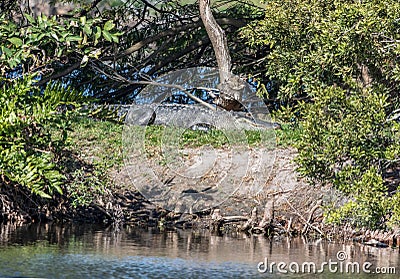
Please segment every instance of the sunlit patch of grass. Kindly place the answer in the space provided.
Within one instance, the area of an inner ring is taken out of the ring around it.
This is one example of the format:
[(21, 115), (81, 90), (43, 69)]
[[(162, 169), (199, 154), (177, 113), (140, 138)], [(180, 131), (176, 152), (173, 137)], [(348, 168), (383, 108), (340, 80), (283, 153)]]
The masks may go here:
[(68, 142), (71, 149), (83, 159), (84, 159), (95, 165), (97, 164), (109, 168), (116, 166), (121, 166), (123, 162), (122, 149), (122, 133), (123, 125), (122, 125), (107, 121), (100, 121), (84, 117), (76, 118), (72, 126), (72, 132), (70, 132)]
[(212, 129), (208, 131), (203, 131), (186, 129), (181, 135), (180, 140), (180, 148), (187, 147), (198, 147), (206, 145), (210, 145), (215, 148), (219, 148), (229, 144), (229, 141), (222, 131)]
[[(113, 122), (95, 120), (90, 118), (81, 117), (74, 119), (68, 139), (68, 149), (76, 156), (88, 164), (83, 167), (71, 168), (68, 194), (73, 201), (73, 205), (87, 205), (99, 196), (109, 191), (113, 186), (108, 177), (110, 170), (123, 166), (123, 142), (122, 138), (124, 126)], [(134, 126), (130, 132), (135, 133), (144, 133), (144, 147), (148, 158), (154, 157), (161, 159), (160, 164), (168, 165), (167, 158), (162, 157), (162, 149), (166, 146), (170, 147), (175, 145), (177, 149), (196, 148), (208, 145), (214, 148), (228, 148), (237, 146), (248, 147), (258, 147), (276, 148), (276, 139), (278, 146), (286, 147), (293, 145), (300, 138), (301, 128), (290, 125), (282, 125), (282, 130), (232, 131), (224, 131), (213, 129), (207, 131), (159, 126), (158, 125), (145, 127)]]
[(303, 130), (301, 126), (298, 124), (281, 124), (281, 129), (277, 130), (276, 133), (276, 138), (277, 146), (285, 148), (286, 147), (292, 147), (296, 146), (296, 143), (300, 141)]
[(194, 148), (209, 145), (215, 148), (223, 148), (227, 146), (268, 146), (275, 147), (275, 130), (264, 130), (254, 131), (250, 130), (242, 131), (238, 130), (228, 131), (213, 129), (207, 131), (177, 128), (158, 126), (150, 126), (146, 128), (145, 139), (145, 146), (146, 150), (153, 150), (163, 144), (172, 144), (170, 138), (173, 137), (176, 142), (177, 148)]

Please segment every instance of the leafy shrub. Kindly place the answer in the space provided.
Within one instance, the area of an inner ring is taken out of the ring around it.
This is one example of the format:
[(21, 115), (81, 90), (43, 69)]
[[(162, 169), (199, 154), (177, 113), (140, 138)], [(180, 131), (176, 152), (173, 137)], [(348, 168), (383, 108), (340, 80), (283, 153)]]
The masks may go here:
[(300, 0), (270, 0), (265, 8), (265, 15), (263, 19), (254, 21), (242, 30), (242, 35), (251, 47), (262, 46), (268, 46), (269, 50), (265, 52), (266, 59), (262, 60), (266, 71), (265, 75), (279, 87), (279, 96), (280, 100), (312, 97), (312, 90), (321, 86), (337, 85), (344, 88), (354, 79), (365, 84), (372, 83), (381, 84), (393, 93), (393, 98), (398, 96), (399, 67), (398, 65), (399, 43), (397, 39), (399, 32), (400, 3), (394, 0), (384, 1), (369, 0), (365, 1), (325, 0), (320, 1)]
[(299, 154), (297, 161), (300, 166), (298, 171), (312, 180), (324, 183), (330, 183), (349, 196), (351, 200), (339, 209), (332, 209), (328, 211), (328, 220), (337, 222), (345, 220), (358, 225), (364, 225), (375, 226), (381, 224), (381, 218), (392, 212), (391, 207), (393, 197), (389, 195), (387, 186), (384, 181), (384, 171), (400, 156), (399, 141), (396, 135), (396, 122), (386, 121), (387, 95), (379, 92), (377, 88), (345, 90), (334, 86), (315, 92), (315, 103), (306, 105), (303, 111), (306, 111), (302, 125), (304, 130), (301, 138), (297, 143)]
[(265, 75), (277, 85), (279, 102), (300, 105), (295, 115), (286, 107), (277, 115), (290, 121), (293, 115), (300, 118), (301, 137), (294, 141), (299, 150), (299, 172), (314, 182), (328, 183), (336, 187), (348, 196), (350, 201), (342, 206), (327, 206), (327, 220), (337, 222), (345, 221), (358, 225), (381, 226), (379, 225), (400, 223), (400, 214), (398, 186), (398, 177), (393, 183), (388, 180), (388, 172), (398, 173), (400, 159), (399, 124), (389, 118), (399, 107), (399, 68), (398, 61), (400, 45), (399, 32), (400, 5), (398, 1), (376, 1), (372, 0), (360, 1), (328, 0), (319, 1), (281, 0), (270, 0), (266, 6), (264, 18), (253, 22), (242, 30), (242, 35), (247, 39), (250, 47), (268, 47), (264, 61)]
[(337, 208), (328, 208), (327, 219), (330, 222), (338, 223), (345, 221), (357, 226), (362, 226), (366, 225), (370, 227), (377, 227), (384, 221), (383, 217), (388, 214), (391, 208), (387, 206), (390, 203), (391, 199), (386, 197), (387, 193), (387, 187), (385, 187), (382, 177), (376, 168), (373, 167), (361, 175), (360, 179), (352, 183), (352, 188), (351, 193), (353, 198), (341, 207)]
[(86, 18), (86, 16), (78, 18), (70, 18), (66, 19), (42, 15), (35, 18), (28, 14), (24, 14), (23, 20), (17, 21), (9, 20), (5, 14), (0, 14), (0, 67), (2, 74), (21, 66), (25, 72), (35, 72), (35, 70), (46, 65), (56, 62), (60, 63), (68, 55), (74, 54), (76, 58), (81, 58), (81, 67), (83, 67), (88, 63), (89, 59), (97, 59), (102, 52), (101, 43), (108, 42), (118, 42), (122, 33), (114, 32), (115, 24), (110, 20), (105, 22), (100, 18)]
[(71, 199), (71, 203), (73, 207), (83, 206), (87, 206), (94, 202), (96, 198), (104, 196), (107, 192), (107, 184), (109, 179), (107, 175), (106, 171), (97, 171), (97, 170), (92, 173), (86, 173), (81, 169), (76, 169), (71, 175), (74, 179), (68, 183), (68, 188), (69, 198)]
[(58, 84), (50, 84), (42, 91), (38, 88), (33, 86), (34, 81), (32, 77), (26, 77), (16, 80), (2, 80), (0, 91), (0, 158), (1, 184), (19, 184), (29, 188), (32, 192), (48, 199), (55, 193), (62, 193), (62, 186), (64, 178), (57, 163), (58, 153), (64, 146), (67, 136), (67, 129), (70, 124), (68, 106), (78, 106), (82, 99), (81, 95)]

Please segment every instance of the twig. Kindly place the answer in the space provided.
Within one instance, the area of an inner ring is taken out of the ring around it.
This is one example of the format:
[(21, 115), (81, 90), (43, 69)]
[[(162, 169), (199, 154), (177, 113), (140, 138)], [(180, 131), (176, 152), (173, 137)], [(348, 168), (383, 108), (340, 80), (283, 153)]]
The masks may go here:
[(291, 235), (291, 227), (293, 219), (293, 217), (290, 217), (287, 227), (287, 231), (288, 235)]
[(231, 223), (244, 221), (248, 221), (249, 219), (248, 217), (242, 216), (225, 216), (227, 217), (223, 217), (222, 219), (224, 223)]
[[(198, 21), (193, 23), (174, 27), (150, 37), (148, 37), (141, 41), (136, 43), (122, 52), (116, 55), (116, 59), (119, 59), (123, 57), (131, 54), (139, 50), (143, 47), (153, 42), (168, 36), (172, 36), (185, 31), (187, 32), (188, 29), (192, 29), (197, 28), (203, 25), (202, 21)], [(247, 23), (241, 20), (229, 18), (221, 18), (216, 21), (220, 24), (227, 24), (232, 25), (236, 27), (242, 27)], [(105, 61), (111, 58), (109, 57), (105, 57)]]
[(283, 190), (271, 193), (267, 193), (266, 196), (274, 196), (287, 193), (290, 192), (294, 191), (292, 190), (294, 189), (289, 189), (287, 190)]

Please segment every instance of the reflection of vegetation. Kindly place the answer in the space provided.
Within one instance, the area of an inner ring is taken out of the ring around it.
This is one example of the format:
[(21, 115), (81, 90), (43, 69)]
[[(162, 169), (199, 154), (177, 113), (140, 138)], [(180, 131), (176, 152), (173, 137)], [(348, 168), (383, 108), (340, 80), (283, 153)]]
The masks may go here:
[[(9, 264), (13, 263), (16, 259), (23, 260), (28, 260), (36, 257), (40, 255), (44, 255), (49, 256), (57, 254), (56, 246), (49, 246), (49, 243), (46, 241), (37, 241), (29, 245), (17, 245), (2, 247), (0, 250), (0, 262)], [(2, 266), (3, 268), (6, 266)]]

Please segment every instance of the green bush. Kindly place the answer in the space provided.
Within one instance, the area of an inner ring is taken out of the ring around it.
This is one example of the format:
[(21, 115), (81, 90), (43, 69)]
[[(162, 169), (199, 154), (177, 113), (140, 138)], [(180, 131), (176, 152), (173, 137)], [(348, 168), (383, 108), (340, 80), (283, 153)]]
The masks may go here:
[[(398, 183), (389, 180), (389, 172), (398, 173), (400, 165), (399, 123), (389, 119), (400, 106), (399, 102), (400, 74), (398, 60), (400, 47), (399, 34), (400, 3), (394, 0), (384, 1), (368, 0), (362, 1), (326, 0), (319, 1), (281, 0), (270, 0), (266, 6), (264, 18), (253, 22), (242, 30), (242, 36), (248, 40), (249, 47), (258, 47), (262, 46), (266, 48), (264, 63), (266, 75), (278, 87), (278, 103), (293, 105), (282, 109), (277, 115), (299, 125), (297, 129), (302, 134), (292, 142), (298, 147), (299, 153), (297, 160), (299, 167), (298, 171), (312, 181), (333, 185), (348, 196), (348, 202), (335, 205), (327, 205), (327, 220), (334, 222), (349, 222), (355, 225), (382, 226), (400, 224), (400, 213)], [(293, 115), (298, 119), (291, 119)], [(291, 141), (283, 138), (287, 142)]]
[[(380, 93), (378, 88), (345, 90), (334, 86), (315, 92), (315, 103), (304, 105), (303, 134), (297, 144), (299, 155), (296, 159), (299, 165), (298, 171), (315, 182), (330, 183), (350, 197), (350, 201), (340, 208), (330, 208), (327, 220), (338, 222), (346, 220), (356, 225), (362, 225), (375, 226), (382, 225), (382, 218), (393, 213), (392, 206), (395, 196), (391, 196), (384, 180), (384, 173), (400, 155), (398, 132), (398, 125), (393, 121), (387, 121), (386, 108), (388, 104), (386, 94)], [(397, 223), (400, 219), (392, 218)]]
[(1, 79), (0, 98), (0, 167), (1, 175), (0, 180), (2, 185), (17, 184), (27, 187), (35, 194), (49, 198), (56, 192), (61, 193), (64, 176), (57, 165), (59, 152), (64, 146), (67, 136), (67, 129), (70, 124), (68, 106), (77, 106), (82, 99), (81, 95), (58, 84), (51, 84), (43, 90), (33, 86), (34, 81), (31, 76), (19, 79), (11, 80)]
[(265, 8), (265, 15), (263, 19), (254, 21), (242, 30), (242, 36), (247, 40), (250, 47), (267, 46), (269, 50), (264, 52), (266, 57), (262, 61), (266, 71), (266, 75), (279, 89), (278, 97), (280, 101), (312, 98), (312, 91), (322, 86), (336, 85), (346, 89), (350, 83), (356, 82), (366, 84), (376, 83), (385, 87), (393, 93), (392, 97), (398, 100), (400, 73), (398, 64), (399, 46), (399, 33), (400, 3), (394, 0), (382, 1), (371, 0), (361, 1), (335, 0), (307, 1), (299, 0), (270, 0)]
[(103, 50), (102, 46), (104, 43), (119, 42), (120, 32), (115, 32), (115, 25), (112, 20), (106, 21), (100, 18), (88, 18), (85, 16), (78, 18), (70, 17), (66, 18), (62, 17), (48, 17), (44, 15), (34, 17), (28, 14), (23, 14), (21, 19), (17, 21), (8, 19), (8, 15), (4, 14), (0, 14), (0, 72), (3, 74), (14, 70), (18, 67), (22, 68), (25, 73), (31, 73), (35, 72), (42, 67), (58, 64), (64, 60), (69, 55), (73, 56), (81, 60), (81, 67), (83, 67), (88, 63), (89, 59), (97, 59)]
[(351, 184), (352, 188), (350, 192), (352, 199), (339, 208), (332, 207), (328, 208), (327, 217), (328, 222), (341, 223), (344, 221), (360, 227), (362, 226), (377, 227), (381, 226), (384, 221), (383, 217), (390, 213), (391, 208), (390, 206), (392, 199), (387, 197), (387, 187), (385, 187), (382, 177), (378, 170), (373, 167), (368, 170), (357, 180)]

